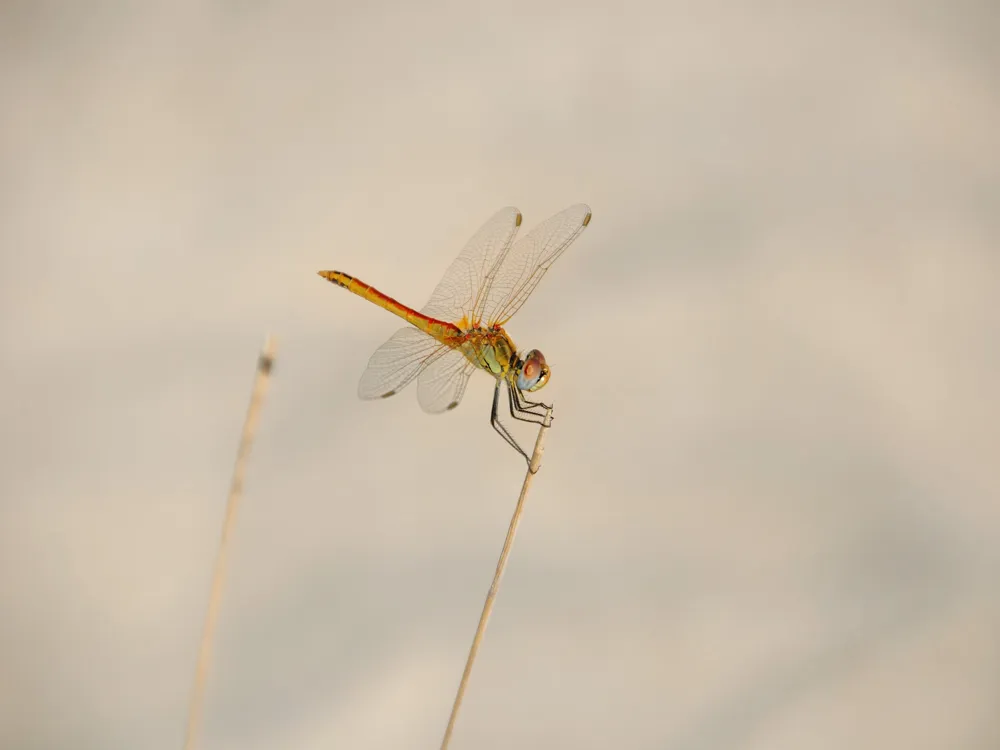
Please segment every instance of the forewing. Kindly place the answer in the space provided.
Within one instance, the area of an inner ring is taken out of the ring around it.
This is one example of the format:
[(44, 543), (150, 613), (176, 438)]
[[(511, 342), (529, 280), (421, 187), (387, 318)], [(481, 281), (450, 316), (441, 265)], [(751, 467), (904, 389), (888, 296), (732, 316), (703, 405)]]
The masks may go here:
[(427, 334), (413, 327), (406, 327), (399, 330), (379, 348), (372, 355), (359, 383), (358, 390), (359, 397), (364, 400), (383, 398), (393, 395), (405, 387), (422, 371), (448, 352), (452, 351), (450, 347)]
[(456, 324), (463, 318), (471, 324), (478, 322), (477, 308), (481, 311), (485, 297), (485, 287), (492, 269), (508, 250), (521, 222), (521, 214), (515, 207), (507, 207), (498, 212), (480, 228), (449, 267), (434, 291), (429, 301), (420, 311), (427, 316)]
[(482, 311), (482, 318), (488, 326), (505, 324), (525, 302), (550, 267), (579, 235), (590, 221), (591, 211), (586, 204), (576, 204), (555, 215), (533, 229), (515, 243), (491, 272), (487, 281), (487, 291)]
[(471, 375), (476, 368), (459, 350), (450, 348), (447, 352), (440, 356), (429, 366), (421, 372), (417, 382), (418, 399), (423, 411), (430, 413), (438, 413), (455, 408), (460, 403)]

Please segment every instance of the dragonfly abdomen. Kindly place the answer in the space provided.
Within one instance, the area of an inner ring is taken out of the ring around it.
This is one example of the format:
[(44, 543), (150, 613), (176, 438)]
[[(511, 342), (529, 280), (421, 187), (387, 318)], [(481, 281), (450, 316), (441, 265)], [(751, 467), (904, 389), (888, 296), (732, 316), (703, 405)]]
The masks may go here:
[(452, 324), (429, 317), (413, 309), (386, 295), (370, 285), (345, 273), (337, 271), (320, 271), (319, 275), (331, 282), (379, 306), (400, 317), (417, 328), (438, 338), (455, 336), (461, 333), (459, 329)]

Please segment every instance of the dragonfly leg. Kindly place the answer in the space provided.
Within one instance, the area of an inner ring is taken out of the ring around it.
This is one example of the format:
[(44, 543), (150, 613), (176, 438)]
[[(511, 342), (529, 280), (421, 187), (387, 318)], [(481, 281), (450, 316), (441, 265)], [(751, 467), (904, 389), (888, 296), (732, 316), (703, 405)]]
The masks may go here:
[(530, 458), (526, 452), (522, 449), (504, 425), (499, 421), (498, 414), (498, 406), (501, 382), (498, 378), (495, 390), (491, 414), (491, 424), (496, 431), (504, 438), (506, 442), (523, 456), (530, 467)]
[(519, 420), (541, 425), (545, 423), (545, 417), (530, 410), (530, 407), (525, 409), (520, 399), (520, 394), (517, 388), (508, 383), (507, 386), (510, 411), (512, 417)]
[(517, 393), (519, 407), (523, 410), (527, 410), (539, 408), (547, 411), (551, 409), (551, 406), (542, 402), (533, 402), (526, 398), (523, 393), (518, 388), (518, 395)]
[(530, 421), (540, 424), (544, 424), (545, 412), (549, 412), (550, 423), (555, 420), (551, 413), (552, 407), (546, 404), (533, 402), (527, 399), (522, 392), (511, 384), (508, 384), (511, 394), (512, 405), (511, 410), (513, 415), (517, 418), (522, 419), (514, 413), (516, 411), (522, 414), (526, 414), (532, 417), (537, 417), (539, 421), (529, 419), (523, 421)]

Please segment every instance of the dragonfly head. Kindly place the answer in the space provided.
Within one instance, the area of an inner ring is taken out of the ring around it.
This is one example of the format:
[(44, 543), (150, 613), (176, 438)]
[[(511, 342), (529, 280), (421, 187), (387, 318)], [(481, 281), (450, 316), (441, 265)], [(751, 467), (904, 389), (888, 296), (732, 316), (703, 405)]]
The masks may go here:
[(530, 350), (519, 364), (516, 383), (519, 390), (532, 392), (541, 389), (547, 382), (550, 376), (550, 370), (542, 353), (537, 350)]

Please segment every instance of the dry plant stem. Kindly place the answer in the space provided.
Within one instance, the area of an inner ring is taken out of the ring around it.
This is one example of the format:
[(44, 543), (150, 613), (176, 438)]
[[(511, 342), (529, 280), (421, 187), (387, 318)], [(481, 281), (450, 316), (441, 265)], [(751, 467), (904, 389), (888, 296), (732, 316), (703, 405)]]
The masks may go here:
[(526, 475), (498, 562), (493, 580), (489, 590), (458, 689), (440, 750), (447, 750), (452, 736), (458, 713), (481, 642), (493, 607), (500, 583), (509, 557), (528, 491), (534, 476), (538, 472), (543, 451), (544, 436), (551, 424), (551, 408), (550, 408), (539, 431)]
[(260, 409), (268, 386), (274, 359), (274, 340), (269, 335), (258, 359), (255, 378), (250, 401), (243, 428), (231, 482), (220, 542), (216, 559), (208, 608), (201, 641), (190, 708), (184, 749), (193, 750), (200, 726), (204, 689), (210, 658), (213, 635), (217, 619), (225, 577), (228, 545), (242, 493), (246, 463), (249, 456), (259, 417)]

